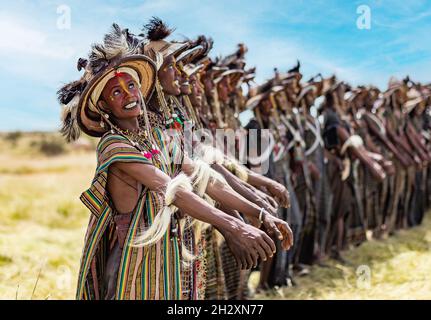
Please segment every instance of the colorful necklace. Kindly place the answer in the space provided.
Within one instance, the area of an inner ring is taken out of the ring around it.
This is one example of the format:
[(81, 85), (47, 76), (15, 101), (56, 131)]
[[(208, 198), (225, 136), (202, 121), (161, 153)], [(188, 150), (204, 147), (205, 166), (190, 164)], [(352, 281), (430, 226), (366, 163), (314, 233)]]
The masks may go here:
[(160, 150), (158, 146), (149, 142), (150, 140), (147, 131), (143, 130), (139, 128), (138, 131), (133, 131), (126, 129), (124, 130), (116, 127), (116, 130), (130, 141), (132, 145), (136, 147), (140, 150), (142, 155), (149, 160), (155, 158), (160, 161)]

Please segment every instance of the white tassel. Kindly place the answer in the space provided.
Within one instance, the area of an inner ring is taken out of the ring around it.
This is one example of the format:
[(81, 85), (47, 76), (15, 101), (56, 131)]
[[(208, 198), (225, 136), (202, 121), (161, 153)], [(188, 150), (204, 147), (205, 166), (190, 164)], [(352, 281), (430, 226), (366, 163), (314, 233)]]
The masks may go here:
[(198, 195), (205, 198), (205, 191), (209, 182), (212, 180), (215, 180), (229, 187), (231, 187), (227, 183), (224, 177), (219, 173), (213, 169), (205, 162), (199, 159), (194, 161), (194, 169), (191, 175), (191, 178), (193, 182), (193, 187), (195, 188)]
[(166, 188), (165, 197), (165, 206), (156, 216), (152, 224), (143, 234), (138, 236), (135, 240), (133, 246), (141, 247), (148, 246), (152, 245), (158, 242), (166, 233), (170, 225), (172, 215), (177, 209), (173, 204), (175, 197), (176, 192), (181, 189), (183, 190), (192, 191), (190, 180), (187, 176), (183, 174), (179, 174), (178, 176), (171, 180), (168, 184)]
[(225, 157), (223, 153), (219, 150), (211, 146), (203, 145), (200, 148), (199, 153), (199, 157), (205, 162), (209, 164), (217, 163), (218, 164), (223, 164)]

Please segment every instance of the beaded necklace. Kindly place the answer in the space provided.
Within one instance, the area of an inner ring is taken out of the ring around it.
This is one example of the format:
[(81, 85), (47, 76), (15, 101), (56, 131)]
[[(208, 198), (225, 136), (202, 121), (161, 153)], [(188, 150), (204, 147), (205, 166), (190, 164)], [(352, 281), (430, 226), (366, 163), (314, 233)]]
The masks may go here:
[(150, 160), (155, 160), (160, 163), (162, 159), (161, 160), (162, 155), (159, 148), (156, 144), (150, 143), (150, 139), (147, 131), (140, 128), (136, 131), (132, 131), (127, 129), (122, 129), (114, 125), (112, 127), (111, 133), (114, 133), (116, 131), (123, 136), (135, 147), (139, 150), (144, 157)]

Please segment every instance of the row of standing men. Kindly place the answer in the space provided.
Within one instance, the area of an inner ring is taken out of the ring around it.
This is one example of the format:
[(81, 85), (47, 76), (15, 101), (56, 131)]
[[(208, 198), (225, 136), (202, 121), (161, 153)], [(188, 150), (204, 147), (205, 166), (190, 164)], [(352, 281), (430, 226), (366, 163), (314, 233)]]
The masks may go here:
[[(99, 65), (93, 57), (119, 51), (123, 56), (131, 47), (154, 60), (159, 70), (155, 93), (148, 103), (145, 115), (140, 118), (142, 127), (161, 127), (180, 132), (179, 144), (184, 148), (187, 123), (191, 123), (193, 130), (205, 129), (216, 138), (211, 152), (212, 160), (199, 155), (240, 195), (292, 226), (293, 247), (287, 251), (276, 241), (277, 250), (274, 256), (254, 267), (260, 270), (259, 289), (295, 285), (294, 274), (307, 274), (309, 265), (323, 262), (329, 257), (345, 262), (341, 252), (368, 239), (387, 237), (399, 229), (419, 225), (431, 201), (429, 165), (431, 158), (428, 105), (431, 101), (431, 88), (406, 78), (402, 82), (392, 78), (386, 91), (370, 86), (353, 87), (333, 76), (326, 78), (319, 74), (307, 81), (303, 81), (299, 63), (285, 73), (274, 70), (274, 77), (259, 86), (254, 84), (255, 68), (246, 68), (247, 47), (241, 43), (232, 55), (213, 59), (209, 55), (213, 42), (205, 36), (185, 41), (166, 41), (172, 31), (158, 19), (154, 18), (145, 27), (145, 34), (136, 36), (114, 24), (112, 34), (105, 37), (104, 46), (93, 46), (90, 67), (94, 70), (106, 68), (108, 63)], [(247, 299), (250, 265), (240, 268), (229, 245), (214, 227), (187, 219), (180, 235), (193, 259), (183, 259), (181, 299)], [(85, 259), (95, 259), (87, 250), (88, 235), (81, 265), (77, 298), (108, 297), (103, 293), (96, 294), (97, 283), (95, 274), (106, 267), (96, 267)], [(82, 95), (88, 82), (83, 81), (64, 86), (59, 92), (60, 102), (67, 107), (78, 91)], [(63, 133), (70, 141), (78, 137), (70, 121), (73, 117), (73, 107), (68, 106), (64, 115)], [(244, 214), (207, 198), (202, 192), (201, 196), (223, 211), (253, 224)], [(225, 150), (225, 135), (219, 142), (217, 132), (221, 129), (224, 133), (232, 129), (235, 139), (233, 151)], [(88, 59), (79, 59), (78, 70), (89, 68)], [(81, 119), (81, 129), (92, 136), (88, 125)], [(250, 143), (253, 130), (257, 133), (257, 144)], [(289, 192), (289, 201), (282, 199), (283, 188)], [(239, 142), (243, 136), (247, 139), (246, 149)], [(200, 138), (197, 144), (204, 142), (208, 135)], [(125, 231), (130, 232), (130, 218)], [(118, 46), (125, 46), (128, 50), (118, 50)], [(107, 257), (114, 255), (107, 248)], [(240, 163), (239, 158), (245, 159), (245, 165)], [(100, 130), (104, 128), (102, 116)]]

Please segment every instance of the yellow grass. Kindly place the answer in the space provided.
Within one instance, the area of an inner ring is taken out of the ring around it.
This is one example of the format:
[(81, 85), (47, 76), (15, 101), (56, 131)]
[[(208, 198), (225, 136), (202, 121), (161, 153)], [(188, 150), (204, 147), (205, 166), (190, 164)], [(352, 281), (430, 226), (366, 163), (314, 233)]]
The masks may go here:
[[(87, 188), (92, 180), (96, 162), (94, 153), (72, 152), (68, 147), (67, 154), (54, 157), (44, 157), (35, 148), (28, 152), (30, 141), (36, 139), (34, 135), (25, 135), (12, 148), (10, 143), (2, 140), (0, 136), (0, 299), (74, 299), (77, 275), (83, 240), (89, 214), (78, 198), (81, 192)], [(310, 275), (303, 278), (296, 278), (298, 286), (294, 288), (284, 288), (256, 296), (256, 298), (287, 299), (431, 299), (431, 220), (429, 214), (423, 226), (402, 232), (388, 240), (372, 241), (345, 253), (345, 257), (353, 264), (350, 268), (329, 260), (330, 268), (313, 267)], [(371, 276), (356, 275), (357, 268), (362, 265), (360, 272), (371, 270)], [(259, 273), (253, 273), (250, 282), (254, 286), (257, 282)], [(33, 295), (36, 281), (37, 285)]]
[[(55, 157), (46, 157), (33, 150), (26, 156), (17, 146), (8, 153), (2, 147), (0, 156), (0, 299), (31, 299), (37, 279), (39, 279), (32, 299), (73, 299), (76, 286), (76, 281), (84, 235), (89, 213), (78, 199), (80, 193), (88, 187), (93, 176), (96, 162), (94, 153), (75, 152)], [(10, 146), (3, 141), (3, 146)]]
[[(305, 277), (296, 277), (297, 286), (292, 288), (284, 288), (258, 295), (254, 298), (269, 299), (431, 299), (431, 212), (428, 212), (424, 224), (418, 227), (401, 231), (396, 235), (385, 240), (372, 240), (343, 253), (343, 257), (350, 262), (350, 266), (341, 264), (333, 260), (325, 261), (331, 268), (315, 266), (311, 267), (311, 274)], [(259, 276), (258, 272), (252, 274), (250, 281), (251, 287), (256, 287)]]

